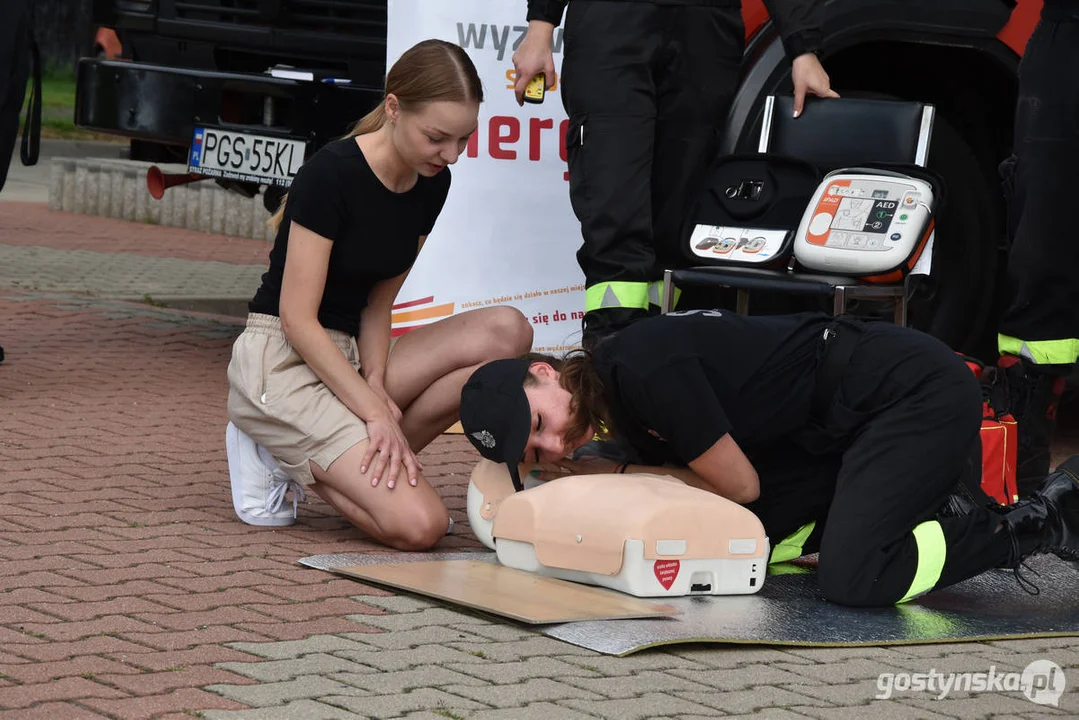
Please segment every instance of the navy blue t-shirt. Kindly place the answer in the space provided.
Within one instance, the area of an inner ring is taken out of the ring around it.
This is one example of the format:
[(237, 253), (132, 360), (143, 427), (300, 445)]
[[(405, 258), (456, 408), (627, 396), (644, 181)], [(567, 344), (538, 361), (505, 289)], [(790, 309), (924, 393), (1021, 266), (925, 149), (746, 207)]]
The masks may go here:
[(325, 327), (358, 336), (361, 313), (367, 304), (370, 291), (377, 282), (395, 277), (409, 269), (417, 256), (419, 238), (430, 233), (445, 203), (451, 180), (449, 167), (430, 178), (421, 176), (410, 190), (400, 193), (391, 192), (375, 175), (354, 137), (329, 142), (304, 162), (289, 188), (283, 218), (270, 254), (270, 265), (249, 307), (250, 312), (279, 315), (280, 294), (290, 225), (292, 221), (333, 242), (325, 287), (318, 313), (319, 322)]

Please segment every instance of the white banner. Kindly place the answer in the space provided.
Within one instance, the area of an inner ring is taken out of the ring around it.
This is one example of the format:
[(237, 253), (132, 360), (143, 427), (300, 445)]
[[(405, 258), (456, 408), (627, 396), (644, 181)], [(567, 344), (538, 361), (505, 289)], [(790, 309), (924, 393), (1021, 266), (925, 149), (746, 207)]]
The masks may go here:
[[(574, 256), (581, 243), (580, 228), (569, 203), (564, 144), (566, 117), (558, 88), (548, 91), (543, 103), (518, 106), (513, 91), (512, 53), (526, 31), (526, 0), (388, 0), (387, 69), (416, 42), (435, 37), (464, 46), (478, 69), (485, 91), (477, 130), (459, 161), (451, 167), (452, 183), (447, 203), (399, 296), (394, 311), (394, 334), (406, 333), (409, 328), (468, 310), (502, 304), (515, 306), (531, 320), (535, 331), (534, 350), (558, 353), (579, 345), (584, 302), (584, 278)], [(562, 28), (555, 28), (555, 68), (560, 71)]]

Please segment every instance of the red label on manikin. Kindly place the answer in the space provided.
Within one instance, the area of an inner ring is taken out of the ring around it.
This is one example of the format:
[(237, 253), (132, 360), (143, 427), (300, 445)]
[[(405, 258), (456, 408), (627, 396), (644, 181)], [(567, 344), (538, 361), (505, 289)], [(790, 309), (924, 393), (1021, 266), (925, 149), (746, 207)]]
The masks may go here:
[(657, 579), (666, 590), (670, 589), (679, 572), (680, 566), (680, 561), (676, 560), (657, 560), (654, 564), (654, 572)]

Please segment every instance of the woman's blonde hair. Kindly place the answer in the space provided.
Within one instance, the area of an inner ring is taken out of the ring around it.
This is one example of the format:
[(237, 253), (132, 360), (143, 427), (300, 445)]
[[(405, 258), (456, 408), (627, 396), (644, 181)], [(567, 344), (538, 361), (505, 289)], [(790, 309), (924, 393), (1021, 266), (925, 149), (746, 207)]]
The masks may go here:
[[(393, 93), (403, 111), (413, 111), (427, 103), (439, 101), (482, 103), (483, 89), (477, 70), (467, 53), (457, 44), (437, 39), (429, 39), (414, 45), (396, 61), (388, 72), (382, 99), (374, 109), (358, 121), (344, 137), (353, 137), (379, 130), (386, 123), (385, 96)], [(282, 198), (276, 211), (268, 221), (276, 233), (282, 221), (287, 198), (287, 192)]]

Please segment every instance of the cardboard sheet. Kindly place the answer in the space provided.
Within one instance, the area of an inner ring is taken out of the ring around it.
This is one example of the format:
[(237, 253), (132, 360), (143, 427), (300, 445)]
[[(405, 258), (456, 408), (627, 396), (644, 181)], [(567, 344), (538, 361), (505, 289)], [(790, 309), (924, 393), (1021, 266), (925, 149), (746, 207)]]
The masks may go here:
[[(788, 563), (773, 567), (760, 593), (749, 596), (704, 596), (664, 599), (681, 614), (663, 618), (583, 620), (537, 625), (537, 632), (605, 654), (624, 656), (647, 648), (684, 643), (725, 643), (825, 647), (943, 643), (1079, 635), (1079, 569), (1052, 556), (1040, 556), (1029, 561), (1025, 576), (1037, 586), (1040, 594), (1030, 595), (1022, 589), (1011, 571), (993, 570), (952, 587), (939, 590), (900, 606), (876, 609), (847, 608), (821, 599), (814, 568)], [(496, 574), (522, 572), (498, 565), (493, 552), (443, 554), (337, 555), (304, 557), (301, 564), (334, 571), (347, 566), (467, 559), (473, 564), (493, 564)]]
[(469, 558), (396, 562), (333, 567), (334, 572), (366, 581), (401, 589), (528, 624), (545, 624), (623, 619), (667, 617), (682, 612), (667, 604), (648, 601), (615, 591), (543, 576), (503, 566), (495, 562)]

